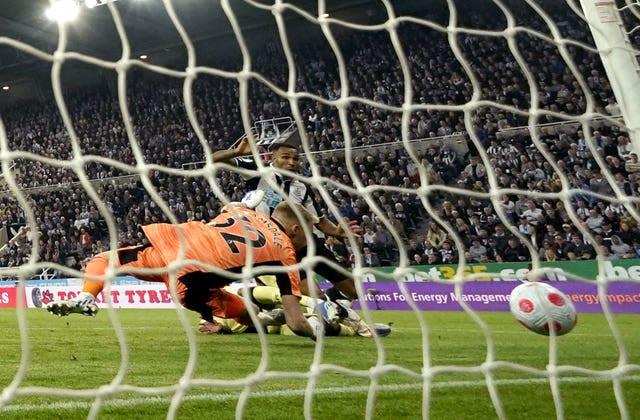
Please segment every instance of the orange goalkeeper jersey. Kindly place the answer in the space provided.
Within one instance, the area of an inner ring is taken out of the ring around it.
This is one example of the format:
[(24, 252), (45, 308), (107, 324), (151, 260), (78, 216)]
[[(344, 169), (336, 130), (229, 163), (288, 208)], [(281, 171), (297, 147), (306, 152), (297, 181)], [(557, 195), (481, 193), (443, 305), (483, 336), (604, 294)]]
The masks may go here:
[[(296, 255), (290, 239), (274, 221), (263, 214), (247, 209), (240, 209), (233, 213), (222, 213), (207, 224), (200, 222), (189, 222), (176, 225), (170, 224), (154, 224), (143, 226), (145, 234), (155, 249), (160, 252), (167, 265), (179, 261), (182, 252), (182, 260), (192, 260), (179, 267), (175, 273), (178, 279), (187, 274), (198, 272), (209, 272), (205, 265), (199, 263), (208, 264), (229, 271), (238, 273), (247, 264), (257, 265), (286, 266), (297, 264)], [(293, 269), (277, 275), (279, 287), (282, 295), (291, 295), (300, 296), (300, 278), (297, 270)], [(232, 283), (234, 278), (221, 276), (220, 282)], [(249, 243), (251, 244), (253, 253), (251, 261), (247, 261)]]

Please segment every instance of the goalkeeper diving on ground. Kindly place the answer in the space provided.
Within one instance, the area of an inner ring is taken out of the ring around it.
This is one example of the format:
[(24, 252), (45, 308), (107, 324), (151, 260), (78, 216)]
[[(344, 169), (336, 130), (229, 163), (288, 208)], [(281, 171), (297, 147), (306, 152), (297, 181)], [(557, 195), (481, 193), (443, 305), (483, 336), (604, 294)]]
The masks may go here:
[[(308, 231), (318, 220), (300, 205), (281, 202), (270, 217), (237, 203), (225, 206), (221, 214), (208, 223), (190, 222), (177, 225), (165, 224), (154, 224), (143, 226), (143, 231), (150, 244), (121, 248), (117, 250), (115, 265), (120, 271), (146, 281), (163, 282), (170, 290), (171, 280), (166, 269), (177, 261), (186, 261), (175, 270), (177, 298), (181, 305), (200, 314), (202, 321), (199, 330), (206, 333), (220, 332), (224, 327), (213, 318), (232, 319), (245, 326), (253, 326), (248, 310), (252, 310), (263, 327), (274, 324), (285, 324), (295, 334), (314, 338), (319, 334), (336, 330), (338, 314), (335, 304), (328, 302), (318, 302), (318, 311), (322, 317), (306, 317), (300, 305), (300, 278), (297, 270), (282, 269), (297, 263), (295, 251), (306, 246), (305, 226)], [(255, 304), (248, 309), (240, 297), (223, 288), (238, 278), (228, 274), (241, 272), (248, 260), (255, 266), (280, 267), (273, 271), (282, 309), (280, 313), (260, 312)], [(94, 317), (99, 310), (94, 298), (104, 289), (105, 275), (109, 266), (110, 251), (93, 256), (86, 268), (82, 291), (76, 298), (50, 302), (46, 308), (52, 314), (63, 316), (75, 313)], [(151, 273), (141, 269), (155, 269)]]

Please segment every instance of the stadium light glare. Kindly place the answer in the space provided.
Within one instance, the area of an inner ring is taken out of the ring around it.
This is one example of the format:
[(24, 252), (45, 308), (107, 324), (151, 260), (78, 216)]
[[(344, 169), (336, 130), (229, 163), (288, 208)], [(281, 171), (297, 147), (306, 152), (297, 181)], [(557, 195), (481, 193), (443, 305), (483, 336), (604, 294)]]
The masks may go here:
[(7, 85), (3, 85), (5, 86), (2, 86), (2, 89), (3, 91), (7, 91), (11, 88)]
[(85, 6), (90, 9), (95, 7), (99, 4), (98, 0), (85, 0)]
[(80, 8), (78, 2), (74, 0), (56, 0), (45, 12), (45, 16), (49, 19), (53, 21), (66, 22), (76, 19), (79, 13)]

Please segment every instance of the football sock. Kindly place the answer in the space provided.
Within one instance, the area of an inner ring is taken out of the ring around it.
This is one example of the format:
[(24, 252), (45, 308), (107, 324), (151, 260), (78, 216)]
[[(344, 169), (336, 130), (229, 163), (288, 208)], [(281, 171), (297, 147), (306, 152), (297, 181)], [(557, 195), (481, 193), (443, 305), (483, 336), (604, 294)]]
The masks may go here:
[(263, 307), (271, 307), (282, 304), (281, 296), (279, 290), (276, 288), (268, 286), (255, 286), (251, 291), (251, 295), (252, 299), (258, 306)]
[(100, 255), (93, 257), (87, 265), (85, 272), (85, 278), (84, 276), (82, 291), (90, 293), (95, 297), (104, 289), (104, 281), (88, 278), (88, 276), (100, 276), (104, 275), (109, 263), (108, 259)]
[(354, 328), (350, 327), (341, 323), (339, 324), (338, 324), (340, 329), (337, 335), (340, 336), (356, 336), (357, 334)]
[[(280, 292), (277, 288), (269, 286), (257, 286), (253, 288), (251, 293), (252, 301), (261, 307), (267, 307), (280, 306), (282, 303)], [(321, 300), (302, 295), (300, 304), (309, 308), (315, 308), (318, 303), (320, 303)]]

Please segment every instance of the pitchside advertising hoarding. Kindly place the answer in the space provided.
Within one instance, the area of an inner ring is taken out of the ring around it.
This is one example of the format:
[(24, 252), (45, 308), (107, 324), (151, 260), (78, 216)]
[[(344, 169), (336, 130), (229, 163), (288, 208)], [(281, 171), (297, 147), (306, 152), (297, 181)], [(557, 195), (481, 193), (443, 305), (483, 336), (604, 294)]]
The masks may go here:
[[(464, 282), (458, 290), (449, 281), (455, 276), (457, 265), (417, 266), (401, 269), (394, 267), (381, 267), (366, 270), (362, 277), (363, 302), (356, 303), (356, 310), (365, 305), (370, 309), (391, 310), (410, 310), (412, 305), (422, 310), (462, 311), (461, 301), (476, 311), (508, 311), (510, 291), (521, 281), (526, 279), (529, 263), (472, 264), (465, 266), (463, 270), (469, 280)], [(543, 263), (542, 267), (550, 270), (545, 273), (545, 281), (551, 282), (571, 299), (579, 312), (602, 312), (604, 304), (614, 313), (640, 313), (640, 259), (597, 262), (593, 261)], [(143, 282), (129, 276), (117, 278), (108, 292), (113, 306), (119, 308), (174, 308), (174, 302), (163, 284)], [(28, 307), (42, 307), (52, 300), (73, 298), (81, 291), (81, 281), (77, 279), (56, 279), (48, 281), (27, 282), (25, 289), (25, 302)], [(16, 288), (0, 288), (0, 306), (16, 306)], [(599, 275), (608, 281), (599, 287), (595, 280)], [(98, 299), (100, 306), (105, 306), (106, 297), (103, 293)]]
[(15, 308), (17, 305), (17, 289), (13, 287), (7, 288), (0, 287), (0, 308)]
[[(101, 293), (96, 300), (100, 307), (107, 307), (107, 294), (110, 299), (112, 305), (117, 308), (175, 308), (170, 292), (163, 283), (153, 283), (141, 282), (136, 285), (131, 284), (115, 285)], [(46, 306), (46, 304), (54, 300), (62, 300), (74, 298), (81, 292), (81, 285), (76, 286), (29, 286), (25, 288), (25, 300), (28, 307), (33, 307), (40, 308)]]

